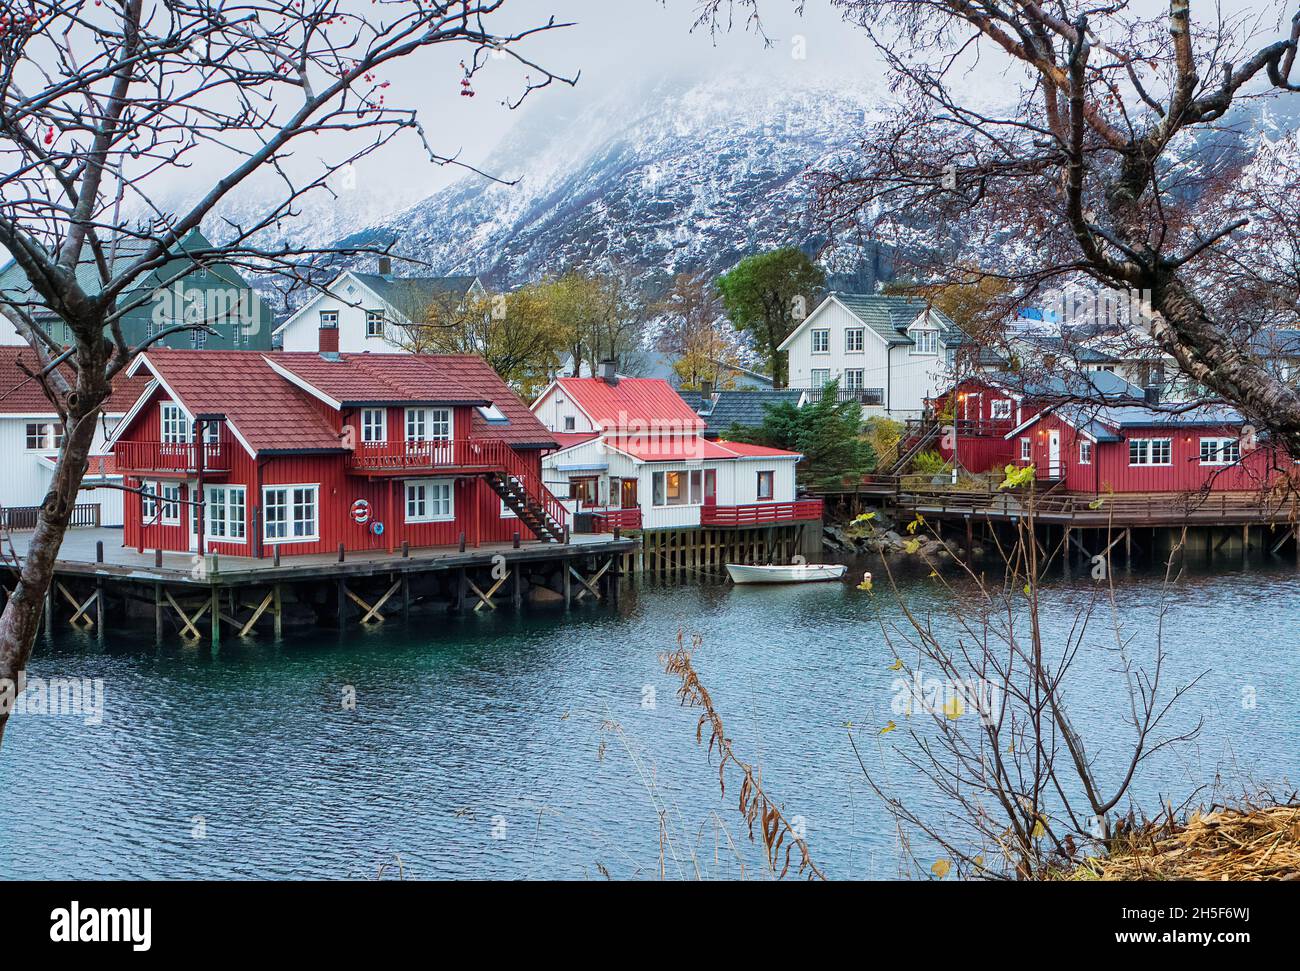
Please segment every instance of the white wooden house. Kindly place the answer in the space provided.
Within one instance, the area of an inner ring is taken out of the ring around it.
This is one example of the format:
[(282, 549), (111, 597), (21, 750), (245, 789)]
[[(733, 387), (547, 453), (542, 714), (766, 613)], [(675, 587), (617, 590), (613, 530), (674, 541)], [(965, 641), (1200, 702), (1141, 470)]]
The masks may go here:
[(555, 495), (567, 498), (576, 511), (593, 511), (604, 526), (652, 529), (754, 525), (820, 518), (820, 502), (802, 503), (797, 500), (795, 468), (802, 456), (796, 453), (735, 442), (706, 440), (704, 422), (664, 380), (615, 377), (612, 373), (600, 378), (560, 378), (537, 398), (532, 410), (562, 446), (543, 458), (543, 482)]
[(433, 277), (400, 277), (392, 275), (381, 260), (380, 273), (364, 273), (347, 270), (276, 328), (274, 336), (284, 351), (404, 353), (402, 328), (419, 320), (434, 302), (449, 297), (460, 300), (485, 292), (481, 282), (474, 276)]
[(926, 401), (951, 384), (958, 349), (970, 342), (950, 318), (919, 299), (895, 296), (832, 293), (779, 346), (788, 356), (789, 388), (807, 391), (807, 400), (817, 400), (826, 384), (838, 379), (840, 400), (860, 400), (865, 416), (882, 415), (897, 419), (920, 418)]

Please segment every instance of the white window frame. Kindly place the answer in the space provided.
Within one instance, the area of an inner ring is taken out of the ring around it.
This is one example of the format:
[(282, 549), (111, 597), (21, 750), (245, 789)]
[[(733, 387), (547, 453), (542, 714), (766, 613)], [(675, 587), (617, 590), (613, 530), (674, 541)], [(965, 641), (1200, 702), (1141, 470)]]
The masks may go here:
[[(1143, 438), (1141, 439), (1129, 439), (1129, 467), (1170, 467), (1172, 463), (1172, 438)], [(1156, 447), (1159, 443), (1165, 447), (1161, 449), (1166, 455), (1166, 461), (1155, 461)]]
[(816, 354), (828, 354), (830, 350), (830, 332), (829, 328), (814, 328), (810, 330), (810, 341), (811, 353)]
[(159, 524), (158, 483), (154, 481), (140, 481), (141, 519), (142, 525), (147, 526)]
[(564, 424), (564, 432), (572, 432), (576, 430), (576, 417), (572, 415), (568, 415), (563, 418)]
[(319, 313), (319, 325), (320, 329), (338, 329), (339, 325), (339, 312), (336, 310), (321, 310)]
[[(362, 408), (360, 417), (362, 443), (383, 443), (387, 441), (387, 434), (388, 416), (386, 408)], [(378, 435), (374, 437), (376, 430)]]
[[(819, 389), (823, 388), (831, 382), (831, 370), (828, 368), (815, 368), (810, 370), (810, 386), (814, 389)], [(823, 375), (822, 380), (818, 381), (818, 375)]]
[(404, 426), (405, 442), (420, 442), (426, 440), (427, 421), (425, 409), (409, 408), (405, 410)]
[(454, 411), (449, 408), (434, 408), (428, 410), (426, 417), (427, 428), (432, 441), (451, 441), (454, 437)]
[[(1199, 438), (1200, 462), (1201, 466), (1213, 466), (1222, 467), (1239, 464), (1241, 460), (1241, 451), (1239, 439), (1226, 436), (1209, 436)], [(1207, 459), (1207, 445), (1211, 445), (1210, 452), (1211, 458)], [(1225, 452), (1232, 452), (1232, 457), (1225, 456)]]
[(911, 331), (913, 338), (913, 347), (910, 353), (916, 356), (938, 356), (938, 329), (931, 327), (917, 327)]
[[(26, 450), (41, 452), (56, 451), (61, 447), (65, 432), (62, 422), (27, 422), (24, 429)], [(38, 444), (31, 444), (34, 436)]]
[[(703, 506), (703, 469), (665, 469), (652, 472), (651, 489), (651, 503), (653, 508), (673, 508), (697, 506)], [(667, 502), (667, 475), (685, 476), (685, 502)], [(660, 502), (658, 498), (661, 493), (664, 501)]]
[(1012, 403), (1011, 399), (992, 399), (990, 402), (990, 420), (1009, 420), (1012, 416)]
[(1020, 461), (1032, 461), (1032, 437), (1022, 437), (1019, 439), (1020, 445)]
[(864, 352), (865, 346), (865, 328), (847, 328), (845, 331), (845, 353), (860, 353)]
[(156, 485), (156, 489), (161, 505), (161, 525), (179, 526), (181, 522), (180, 508), (181, 504), (181, 484), (176, 482), (159, 481)]
[(1091, 465), (1093, 457), (1093, 442), (1086, 440), (1079, 441), (1079, 465)]
[(386, 323), (383, 310), (366, 310), (365, 325), (366, 329), (365, 333), (367, 338), (383, 338), (386, 332), (385, 327)]
[(860, 391), (864, 390), (865, 382), (865, 373), (864, 369), (846, 369), (843, 374), (841, 389), (848, 391)]
[[(245, 486), (233, 485), (205, 485), (204, 491), (205, 542), (214, 541), (244, 545), (247, 541), (247, 491)], [(216, 518), (219, 510), (221, 519)]]
[[(317, 542), (320, 538), (320, 485), (316, 483), (300, 483), (298, 484), (270, 485), (263, 487), (262, 501), (263, 539), (265, 543), (278, 545)], [(294, 525), (301, 521), (297, 513), (298, 508), (308, 505), (294, 493), (301, 490), (311, 495), (310, 503), (314, 514), (312, 535), (298, 535), (293, 532)], [(285, 519), (273, 522), (271, 512), (272, 506), (286, 509)], [(285, 526), (285, 536), (271, 536), (272, 525)], [(285, 502), (273, 504), (270, 499), (272, 493), (285, 493)]]
[[(422, 479), (405, 481), (404, 503), (405, 523), (410, 524), (449, 522), (455, 520), (455, 491), (453, 479)], [(445, 512), (434, 511), (440, 506), (445, 506)], [(435, 496), (434, 491), (444, 494)]]
[(173, 401), (165, 401), (160, 403), (160, 441), (164, 444), (189, 444), (192, 439), (192, 427), (184, 411), (179, 404)]

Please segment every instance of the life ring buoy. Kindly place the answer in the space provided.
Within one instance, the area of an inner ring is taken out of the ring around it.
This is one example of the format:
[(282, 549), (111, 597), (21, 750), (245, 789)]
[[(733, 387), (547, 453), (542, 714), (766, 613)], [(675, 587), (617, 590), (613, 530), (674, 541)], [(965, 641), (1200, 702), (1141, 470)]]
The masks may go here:
[(376, 521), (371, 526), (372, 533), (376, 536), (382, 536), (385, 529), (383, 522)]
[(369, 500), (363, 499), (356, 499), (351, 506), (350, 515), (354, 522), (360, 525), (365, 525), (370, 521), (371, 511)]

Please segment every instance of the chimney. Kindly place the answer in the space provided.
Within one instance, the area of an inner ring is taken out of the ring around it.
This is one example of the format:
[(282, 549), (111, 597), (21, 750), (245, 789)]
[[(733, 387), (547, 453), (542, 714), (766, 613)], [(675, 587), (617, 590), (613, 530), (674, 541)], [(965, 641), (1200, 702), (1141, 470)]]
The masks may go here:
[(1146, 405), (1153, 407), (1159, 405), (1161, 397), (1161, 393), (1162, 389), (1160, 385), (1149, 385), (1144, 390), (1144, 400)]
[(712, 380), (706, 379), (702, 379), (700, 383), (702, 397), (705, 399), (711, 399), (714, 392), (714, 384)]
[(330, 327), (326, 326), (321, 326), (318, 332), (318, 349), (321, 354), (337, 354), (339, 350), (339, 330), (337, 326)]
[(383, 276), (391, 276), (392, 270), (391, 258), (387, 256), (380, 256), (378, 260), (378, 273)]
[(616, 386), (619, 382), (616, 370), (616, 362), (612, 359), (607, 359), (600, 362), (599, 369), (599, 373), (602, 380), (610, 386)]

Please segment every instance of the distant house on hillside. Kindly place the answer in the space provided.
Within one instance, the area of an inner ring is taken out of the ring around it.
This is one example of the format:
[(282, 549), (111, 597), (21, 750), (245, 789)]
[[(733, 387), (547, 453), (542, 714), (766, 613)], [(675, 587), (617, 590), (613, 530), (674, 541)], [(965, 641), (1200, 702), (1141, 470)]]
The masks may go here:
[[(118, 307), (132, 307), (122, 316), (122, 327), (127, 341), (135, 345), (177, 324), (205, 323), (214, 333), (198, 331), (178, 332), (163, 339), (157, 346), (177, 348), (270, 350), (273, 317), (270, 308), (238, 271), (225, 263), (199, 268), (183, 254), (209, 248), (212, 244), (196, 229), (177, 244), (177, 258), (146, 275), (141, 281), (118, 298)], [(0, 271), (0, 306), (31, 314), (59, 344), (71, 345), (74, 338), (63, 322), (44, 305), (17, 263), (12, 261)], [(144, 243), (125, 239), (118, 242), (112, 270), (119, 273), (142, 254)], [(88, 255), (77, 268), (77, 281), (92, 295), (100, 290), (100, 277), (96, 264)], [(16, 346), (26, 344), (8, 317), (0, 312), (0, 345)]]
[[(616, 372), (619, 378), (637, 377), (663, 380), (679, 389), (682, 381), (674, 366), (679, 359), (677, 355), (665, 352), (634, 352), (625, 356), (616, 364)], [(775, 384), (770, 376), (741, 366), (716, 361), (718, 379), (715, 383), (730, 384), (738, 389), (771, 389)], [(589, 363), (583, 362), (579, 373), (575, 373), (572, 354), (562, 354), (555, 377), (591, 377), (595, 376)]]
[(926, 401), (950, 383), (961, 348), (968, 348), (979, 356), (978, 365), (994, 362), (987, 352), (976, 348), (949, 317), (917, 298), (832, 292), (785, 340), (779, 349), (789, 354), (789, 387), (805, 391), (809, 400), (817, 400), (827, 384), (837, 380), (839, 399), (860, 401), (866, 415), (886, 415), (894, 419), (920, 418)]
[(277, 343), (286, 351), (406, 353), (403, 328), (413, 323), (422, 323), (430, 308), (443, 301), (455, 306), (486, 290), (476, 276), (424, 277), (401, 277), (392, 275), (390, 261), (381, 258), (378, 273), (363, 273), (347, 269), (312, 299), (289, 316), (274, 332)]

